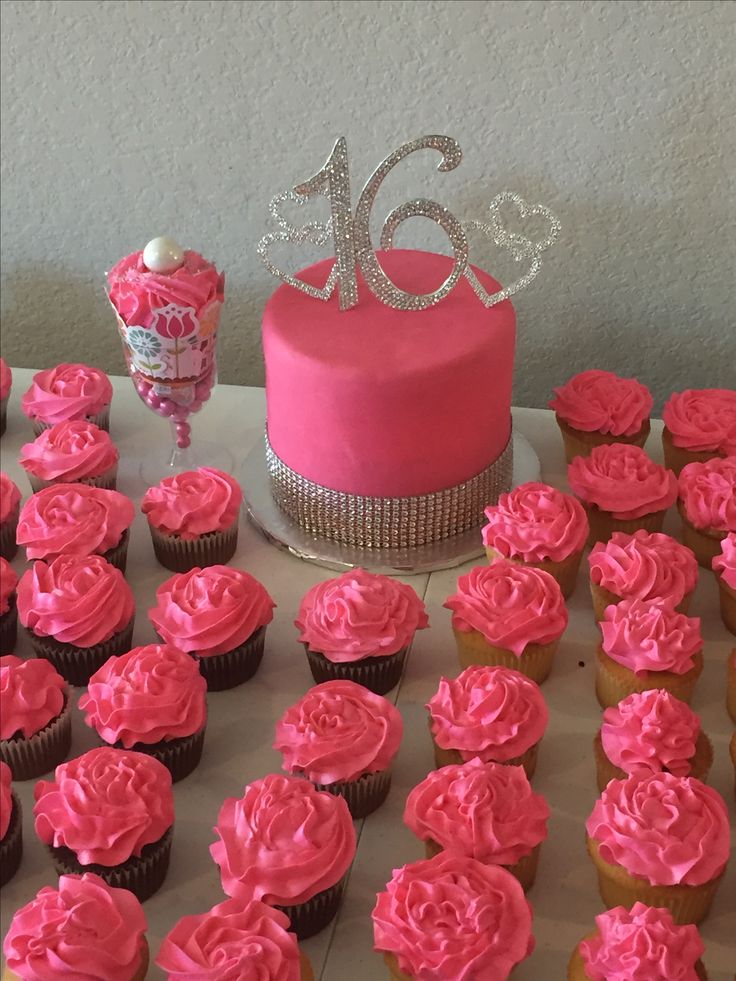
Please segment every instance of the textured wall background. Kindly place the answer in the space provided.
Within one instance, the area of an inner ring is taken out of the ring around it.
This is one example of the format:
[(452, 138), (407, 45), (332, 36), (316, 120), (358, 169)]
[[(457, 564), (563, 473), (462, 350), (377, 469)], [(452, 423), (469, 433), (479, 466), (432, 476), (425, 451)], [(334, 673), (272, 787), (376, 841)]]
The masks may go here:
[[(435, 196), (462, 218), (478, 217), (497, 190), (509, 188), (549, 205), (564, 221), (563, 235), (537, 282), (516, 300), (520, 326), (515, 398), (518, 404), (544, 404), (552, 383), (593, 364), (636, 374), (653, 386), (659, 401), (675, 387), (734, 384), (736, 236), (734, 232), (736, 131), (733, 125), (736, 4), (725, 2), (485, 2), (417, 0), (285, 2), (6, 0), (2, 5), (2, 342), (4, 357), (19, 365), (47, 365), (63, 359), (84, 359), (118, 372), (124, 365), (102, 287), (105, 269), (156, 234), (171, 233), (228, 270), (228, 297), (222, 332), (222, 380), (260, 384), (259, 312), (275, 284), (255, 256), (254, 245), (266, 229), (269, 197), (319, 170), (337, 134), (349, 137), (354, 199), (373, 167), (397, 145), (426, 131), (455, 135), (466, 154), (460, 169), (439, 175), (429, 153), (403, 163), (391, 176), (374, 212), (378, 225), (389, 209), (412, 196)], [(481, 240), (475, 243), (474, 259), (507, 281), (512, 267)], [(442, 234), (415, 220), (399, 242), (445, 247)]]

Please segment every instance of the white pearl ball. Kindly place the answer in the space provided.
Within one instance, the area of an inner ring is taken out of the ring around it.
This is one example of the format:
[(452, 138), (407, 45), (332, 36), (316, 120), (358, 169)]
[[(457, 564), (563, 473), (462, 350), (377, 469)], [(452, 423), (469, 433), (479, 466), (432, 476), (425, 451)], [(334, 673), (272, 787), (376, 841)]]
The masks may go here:
[(143, 251), (143, 261), (148, 270), (158, 273), (169, 274), (181, 267), (184, 261), (184, 250), (174, 239), (164, 236), (154, 238), (148, 242)]

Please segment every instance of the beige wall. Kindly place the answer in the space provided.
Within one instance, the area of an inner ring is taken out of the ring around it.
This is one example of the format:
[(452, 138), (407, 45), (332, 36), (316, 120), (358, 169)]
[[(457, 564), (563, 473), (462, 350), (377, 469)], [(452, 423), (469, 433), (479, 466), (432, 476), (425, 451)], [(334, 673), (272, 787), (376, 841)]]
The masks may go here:
[[(103, 273), (117, 258), (164, 231), (219, 262), (229, 275), (220, 376), (230, 382), (260, 383), (259, 312), (274, 284), (255, 256), (254, 245), (267, 228), (267, 204), (272, 194), (317, 171), (338, 134), (349, 137), (355, 196), (374, 165), (400, 142), (425, 132), (448, 133), (461, 142), (466, 159), (454, 174), (436, 174), (425, 154), (400, 166), (379, 201), (378, 213), (414, 196), (436, 196), (463, 218), (477, 217), (498, 189), (511, 188), (548, 203), (564, 221), (563, 237), (539, 280), (518, 299), (520, 339), (516, 378), (516, 402), (543, 405), (552, 383), (593, 364), (640, 375), (661, 398), (675, 387), (734, 384), (735, 337), (734, 124), (736, 4), (723, 2), (489, 2), (404, 0), (320, 2), (158, 2), (5, 0), (2, 5), (2, 340), (4, 357), (19, 365), (47, 365), (63, 359), (85, 359), (117, 372), (123, 364), (103, 289)], [(442, 245), (443, 237), (416, 221), (402, 241)], [(512, 270), (477, 241), (475, 259), (503, 277)]]

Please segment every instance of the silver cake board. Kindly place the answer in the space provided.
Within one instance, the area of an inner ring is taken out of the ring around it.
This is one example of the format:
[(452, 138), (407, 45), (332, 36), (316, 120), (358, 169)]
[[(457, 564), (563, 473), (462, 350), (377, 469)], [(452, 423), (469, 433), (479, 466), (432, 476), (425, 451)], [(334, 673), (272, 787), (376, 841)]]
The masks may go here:
[[(276, 503), (272, 496), (269, 473), (267, 469), (265, 441), (261, 439), (247, 456), (241, 471), (245, 514), (269, 542), (299, 558), (326, 568), (341, 572), (358, 566), (377, 573), (393, 575), (407, 575), (427, 573), (458, 566), (483, 554), (480, 527), (442, 541), (409, 549), (373, 548), (352, 546), (317, 538), (294, 522)], [(536, 453), (529, 442), (521, 433), (513, 431), (513, 469), (512, 486), (540, 479), (540, 464)]]

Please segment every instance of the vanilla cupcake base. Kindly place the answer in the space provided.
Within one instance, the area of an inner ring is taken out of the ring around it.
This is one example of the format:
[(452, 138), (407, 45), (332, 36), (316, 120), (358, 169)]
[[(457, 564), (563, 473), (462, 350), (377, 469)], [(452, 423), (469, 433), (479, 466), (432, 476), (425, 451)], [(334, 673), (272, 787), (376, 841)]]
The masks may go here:
[(676, 446), (671, 433), (665, 425), (662, 434), (662, 441), (664, 454), (665, 466), (674, 472), (678, 477), (683, 467), (693, 462), (704, 462), (721, 455), (717, 450), (702, 451), (696, 451)]
[[(578, 945), (573, 952), (567, 970), (567, 981), (593, 981), (586, 972), (585, 965), (580, 949), (580, 945)], [(698, 960), (694, 966), (699, 981), (708, 981), (708, 977), (702, 961)], [(584, 938), (586, 940), (594, 939), (599, 933), (595, 931)]]
[[(536, 845), (528, 855), (524, 856), (516, 863), (512, 865), (501, 865), (505, 869), (517, 879), (525, 892), (531, 888), (536, 880), (541, 843)], [(428, 859), (432, 858), (444, 850), (442, 846), (433, 839), (427, 839), (425, 843), (425, 852)], [(492, 861), (487, 864), (497, 864)]]
[(624, 698), (632, 693), (662, 688), (683, 701), (690, 703), (695, 685), (703, 669), (703, 656), (701, 651), (693, 656), (694, 667), (682, 675), (667, 671), (648, 671), (638, 674), (609, 657), (599, 645), (596, 654), (596, 695), (602, 708), (615, 707)]
[(648, 513), (637, 518), (623, 519), (615, 517), (613, 513), (601, 510), (597, 506), (581, 501), (587, 515), (590, 529), (587, 544), (592, 547), (598, 542), (607, 542), (615, 531), (631, 535), (638, 530), (643, 530), (650, 533), (662, 531), (666, 509)]
[[(492, 748), (485, 749), (482, 757), (502, 765), (521, 766), (530, 780), (536, 769), (540, 742), (537, 742), (522, 754), (515, 758), (503, 760), (493, 760)], [(451, 765), (461, 765), (466, 762), (459, 750), (442, 748), (437, 744), (431, 731), (431, 719), (430, 721), (430, 733), (433, 743), (436, 768)]]
[(730, 633), (736, 635), (736, 591), (727, 584), (720, 573), (715, 572), (719, 590), (719, 597), (720, 611), (723, 624)]
[(559, 644), (559, 638), (548, 644), (527, 644), (520, 656), (507, 649), (490, 644), (479, 631), (460, 631), (453, 627), (459, 662), (463, 669), (477, 665), (490, 666), (500, 666), (516, 670), (540, 685), (550, 674), (555, 654)]
[[(594, 751), (597, 773), (597, 784), (599, 792), (603, 791), (609, 782), (614, 779), (624, 779), (630, 774), (613, 764), (606, 754), (602, 744), (600, 729), (594, 740)], [(695, 752), (690, 761), (690, 771), (688, 775), (706, 782), (713, 760), (713, 749), (711, 741), (702, 730), (698, 733)]]
[(558, 561), (546, 560), (531, 562), (518, 558), (505, 556), (490, 546), (485, 546), (485, 550), (488, 560), (491, 564), (498, 559), (504, 559), (515, 564), (541, 570), (549, 573), (558, 583), (565, 599), (569, 598), (574, 591), (581, 559), (583, 553), (583, 549), (573, 553), (564, 559)]
[(592, 449), (597, 446), (621, 443), (643, 447), (650, 433), (650, 420), (647, 418), (638, 431), (630, 436), (609, 434), (596, 431), (591, 432), (576, 429), (556, 414), (555, 418), (562, 435), (566, 460), (569, 465), (576, 456), (589, 456)]
[(712, 568), (712, 562), (715, 557), (721, 554), (721, 543), (728, 533), (714, 529), (698, 529), (690, 522), (685, 513), (682, 502), (678, 502), (678, 509), (682, 523), (682, 541), (694, 554), (700, 566), (709, 570)]
[[(604, 587), (596, 584), (591, 580), (590, 587), (593, 608), (596, 621), (600, 622), (604, 619), (605, 609), (611, 605), (616, 605), (621, 602), (623, 598), (610, 591)], [(683, 614), (687, 614), (692, 598), (693, 590), (685, 595), (681, 601), (675, 607), (676, 611)]]

